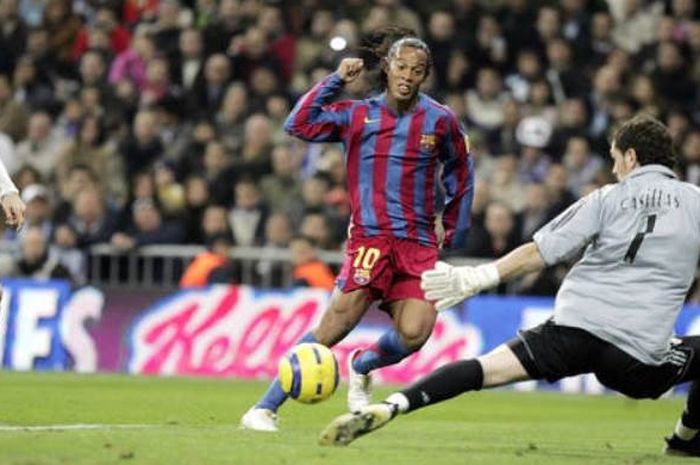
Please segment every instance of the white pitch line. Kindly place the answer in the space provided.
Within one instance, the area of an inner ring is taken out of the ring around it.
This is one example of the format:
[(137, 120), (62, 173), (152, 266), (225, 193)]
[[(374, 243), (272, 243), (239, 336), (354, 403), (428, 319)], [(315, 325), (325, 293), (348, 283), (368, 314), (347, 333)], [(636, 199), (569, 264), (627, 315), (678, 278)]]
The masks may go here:
[(99, 430), (122, 429), (144, 429), (160, 427), (164, 425), (144, 424), (58, 424), (56, 425), (29, 425), (25, 426), (19, 425), (0, 425), (0, 433), (5, 432), (53, 432), (83, 430)]

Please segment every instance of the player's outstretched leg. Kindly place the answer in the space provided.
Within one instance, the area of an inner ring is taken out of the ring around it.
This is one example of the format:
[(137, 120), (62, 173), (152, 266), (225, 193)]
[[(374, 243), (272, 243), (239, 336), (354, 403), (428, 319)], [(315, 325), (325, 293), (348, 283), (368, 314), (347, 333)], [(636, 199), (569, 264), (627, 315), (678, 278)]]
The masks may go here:
[(383, 403), (370, 405), (361, 408), (356, 412), (343, 415), (336, 418), (322, 431), (319, 441), (321, 445), (347, 445), (355, 439), (383, 426), (393, 419), (399, 413), (407, 413), (416, 409), (454, 397), (464, 392), (481, 389), (484, 381), (484, 375), (481, 363), (476, 359), (453, 362), (442, 367), (405, 390), (390, 395)]
[[(240, 424), (241, 428), (264, 432), (277, 432), (279, 428), (278, 421), (277, 411), (282, 404), (287, 400), (288, 396), (282, 389), (278, 378), (276, 376), (261, 399), (242, 416)], [(297, 344), (312, 342), (318, 342), (312, 331), (303, 336)]]

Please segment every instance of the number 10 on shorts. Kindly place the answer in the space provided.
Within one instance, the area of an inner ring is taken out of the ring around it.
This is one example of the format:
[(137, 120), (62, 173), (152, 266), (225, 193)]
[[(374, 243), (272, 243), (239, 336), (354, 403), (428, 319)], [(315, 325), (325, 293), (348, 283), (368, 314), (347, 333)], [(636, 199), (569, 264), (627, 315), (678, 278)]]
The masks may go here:
[(370, 283), (371, 271), (379, 258), (381, 253), (379, 249), (374, 247), (370, 247), (360, 246), (357, 251), (357, 254), (353, 262), (354, 274), (353, 279), (355, 283), (361, 285)]

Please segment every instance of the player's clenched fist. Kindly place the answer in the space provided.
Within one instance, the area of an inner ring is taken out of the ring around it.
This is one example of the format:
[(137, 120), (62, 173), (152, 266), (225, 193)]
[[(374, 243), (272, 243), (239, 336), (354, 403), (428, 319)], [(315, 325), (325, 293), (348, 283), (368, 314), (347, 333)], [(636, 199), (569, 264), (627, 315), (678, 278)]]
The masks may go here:
[(364, 65), (363, 60), (359, 58), (344, 58), (340, 63), (338, 67), (337, 72), (340, 77), (345, 83), (349, 83), (355, 80), (359, 76), (363, 69)]

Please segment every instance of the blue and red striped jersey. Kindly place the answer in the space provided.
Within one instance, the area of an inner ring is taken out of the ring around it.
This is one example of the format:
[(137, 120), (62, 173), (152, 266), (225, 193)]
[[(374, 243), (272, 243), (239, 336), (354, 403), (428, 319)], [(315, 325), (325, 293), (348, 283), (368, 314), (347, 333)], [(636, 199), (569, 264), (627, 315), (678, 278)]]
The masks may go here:
[(436, 215), (442, 211), (442, 220), (446, 232), (444, 246), (450, 248), (462, 248), (469, 227), (473, 188), (473, 166), (463, 129), (452, 111), (420, 92), (417, 103), (411, 111), (398, 116), (386, 103), (384, 94), (361, 100), (347, 100), (331, 103), (344, 87), (342, 79), (335, 73), (327, 77), (300, 98), (285, 123), (285, 130), (291, 135), (313, 142), (342, 142), (345, 148), (348, 185), (351, 201), (351, 234), (363, 236), (391, 235), (395, 237), (414, 240), (427, 245), (438, 245), (434, 227)]

